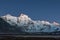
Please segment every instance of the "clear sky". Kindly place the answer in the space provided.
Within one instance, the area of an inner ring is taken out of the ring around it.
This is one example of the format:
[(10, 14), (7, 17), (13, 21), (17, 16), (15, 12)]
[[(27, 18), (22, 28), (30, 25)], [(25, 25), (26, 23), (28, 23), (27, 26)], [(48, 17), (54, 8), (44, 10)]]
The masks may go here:
[(15, 16), (21, 15), (19, 14), (22, 12), (25, 14), (30, 15), (28, 16), (35, 20), (47, 20), (53, 22), (51, 21), (56, 21), (60, 23), (60, 0), (0, 0), (0, 16), (4, 15), (8, 13)]

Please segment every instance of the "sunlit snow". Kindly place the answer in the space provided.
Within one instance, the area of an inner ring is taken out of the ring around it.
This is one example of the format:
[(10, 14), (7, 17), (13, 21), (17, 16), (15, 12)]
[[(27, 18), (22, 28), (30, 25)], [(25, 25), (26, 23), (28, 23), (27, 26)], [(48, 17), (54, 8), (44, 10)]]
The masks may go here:
[(11, 25), (14, 26), (18, 27), (22, 27), (22, 31), (23, 30), (26, 32), (51, 32), (60, 31), (60, 24), (56, 22), (53, 22), (51, 23), (47, 21), (41, 21), (39, 20), (35, 21), (31, 19), (28, 15), (22, 14), (18, 17), (13, 16), (9, 14), (8, 14), (4, 16), (1, 16), (2, 20), (3, 19)]

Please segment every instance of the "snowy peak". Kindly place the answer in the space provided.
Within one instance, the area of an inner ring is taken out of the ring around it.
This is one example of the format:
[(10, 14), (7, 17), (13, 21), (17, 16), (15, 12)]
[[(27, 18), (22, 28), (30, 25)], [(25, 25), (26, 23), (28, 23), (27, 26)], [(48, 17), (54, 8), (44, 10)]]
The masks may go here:
[(15, 25), (17, 22), (17, 17), (13, 16), (9, 14), (8, 14), (4, 16), (1, 16), (2, 20), (3, 19), (7, 22), (12, 25)]
[(50, 25), (51, 23), (47, 21), (42, 21), (41, 20), (42, 24)]
[(7, 14), (5, 15), (0, 17), (4, 18), (8, 18), (6, 19), (11, 18), (13, 17), (13, 16), (9, 14)]
[(22, 13), (19, 17), (20, 20), (31, 20), (31, 18), (27, 17), (29, 16)]
[(5, 18), (3, 17), (9, 18), (14, 17), (12, 15), (8, 14), (5, 15), (0, 17)]
[(29, 16), (22, 13), (17, 19), (17, 20), (19, 24), (18, 23), (19, 26), (28, 25), (28, 22), (31, 21), (31, 18), (27, 17)]
[(3, 19), (8, 21), (9, 20), (15, 19), (18, 18), (9, 14), (8, 14), (4, 16), (1, 16), (2, 19), (3, 17)]
[(60, 24), (56, 22), (54, 22), (52, 23), (56, 26), (60, 26)]

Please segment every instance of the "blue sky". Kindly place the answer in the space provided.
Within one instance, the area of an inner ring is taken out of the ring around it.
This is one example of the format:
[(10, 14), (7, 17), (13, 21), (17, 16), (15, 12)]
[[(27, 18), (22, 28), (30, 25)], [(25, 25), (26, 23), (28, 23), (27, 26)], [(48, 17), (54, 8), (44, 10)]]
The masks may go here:
[(49, 22), (55, 21), (60, 23), (60, 0), (0, 0), (0, 16), (10, 13), (9, 14), (16, 16), (20, 15), (21, 11), (22, 12), (25, 14), (30, 15), (28, 16), (35, 20), (46, 20), (51, 21)]

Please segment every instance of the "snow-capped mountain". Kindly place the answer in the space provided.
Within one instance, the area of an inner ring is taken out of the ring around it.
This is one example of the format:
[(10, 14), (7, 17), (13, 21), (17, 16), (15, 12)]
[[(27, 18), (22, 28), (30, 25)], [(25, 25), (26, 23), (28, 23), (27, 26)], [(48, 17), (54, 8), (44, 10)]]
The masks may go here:
[(17, 17), (13, 16), (9, 14), (8, 14), (4, 16), (1, 16), (2, 20), (3, 19), (10, 24), (13, 25), (17, 24)]
[(23, 14), (22, 14), (17, 18), (17, 22), (19, 26), (29, 25), (28, 24), (28, 22), (31, 21), (31, 17), (30, 19), (27, 15)]
[(28, 15), (22, 14), (18, 17), (13, 16), (9, 14), (8, 14), (4, 16), (1, 16), (2, 20), (3, 19), (8, 23), (13, 26), (19, 27), (25, 32), (34, 32), (32, 33), (37, 32), (53, 32), (60, 31), (60, 24), (56, 22), (51, 23), (47, 21), (41, 21), (39, 20), (35, 21), (31, 19)]

